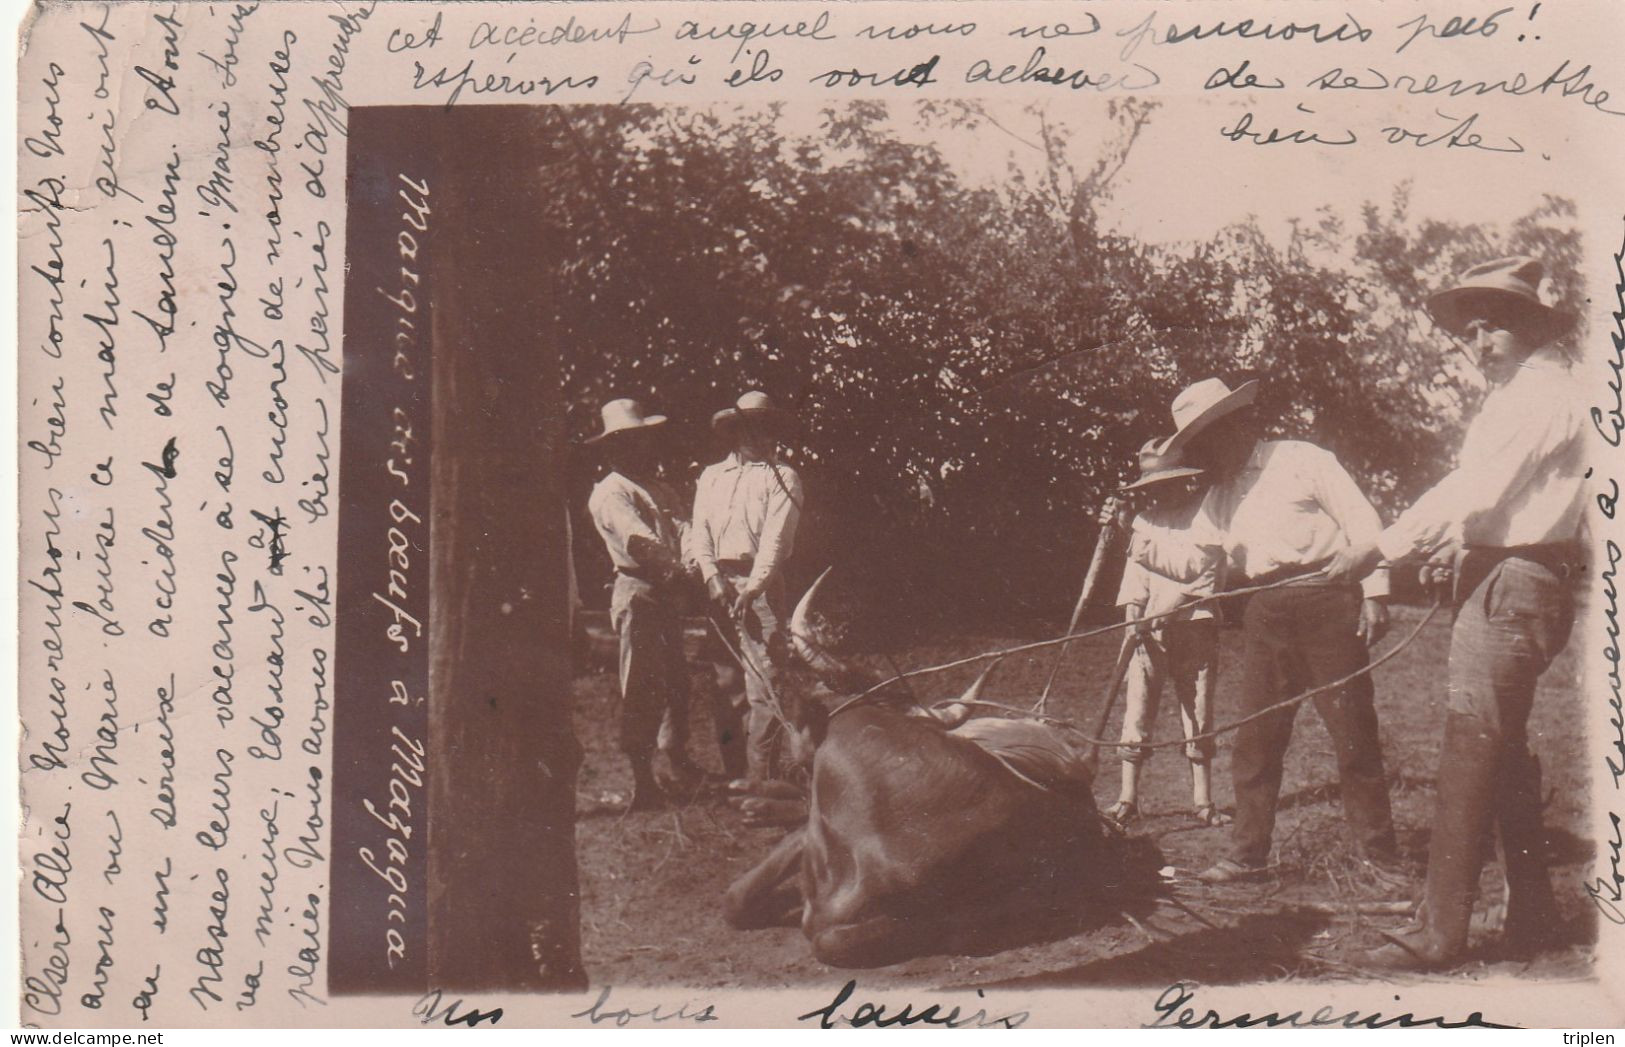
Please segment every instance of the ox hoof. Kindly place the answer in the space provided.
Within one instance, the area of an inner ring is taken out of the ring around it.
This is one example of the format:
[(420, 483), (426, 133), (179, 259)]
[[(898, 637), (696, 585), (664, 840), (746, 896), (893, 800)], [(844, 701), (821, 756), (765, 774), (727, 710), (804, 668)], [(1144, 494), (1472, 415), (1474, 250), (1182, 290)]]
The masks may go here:
[(1120, 829), (1126, 829), (1141, 817), (1136, 803), (1129, 801), (1120, 801), (1103, 811), (1104, 816)]
[(752, 797), (733, 802), (743, 814), (746, 825), (753, 827), (787, 827), (802, 824), (807, 820), (809, 809), (805, 799), (785, 800), (771, 798)]
[(779, 779), (743, 778), (734, 780), (728, 783), (728, 791), (739, 796), (754, 796), (773, 799), (788, 800), (806, 800), (806, 791), (787, 781)]

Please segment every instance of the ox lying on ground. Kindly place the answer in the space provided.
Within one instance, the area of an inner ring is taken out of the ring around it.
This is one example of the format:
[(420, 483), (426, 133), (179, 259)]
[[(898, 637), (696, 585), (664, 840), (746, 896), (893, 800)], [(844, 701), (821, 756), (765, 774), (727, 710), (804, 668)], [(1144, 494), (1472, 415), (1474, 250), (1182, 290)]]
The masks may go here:
[[(1158, 888), (1159, 855), (1148, 841), (1124, 837), (1099, 816), (1092, 798), (1093, 756), (1067, 739), (1065, 730), (1039, 721), (981, 718), (957, 723), (970, 706), (956, 703), (940, 716), (907, 714), (877, 703), (858, 703), (824, 720), (819, 709), (789, 718), (812, 750), (809, 790), (802, 791), (783, 783), (760, 783), (743, 805), (758, 822), (801, 823), (726, 892), (725, 917), (739, 929), (800, 924), (818, 960), (839, 967), (874, 967), (933, 953), (986, 953), (1043, 937), (1056, 937), (1135, 905), (1149, 905)], [(806, 619), (813, 588), (798, 608), (791, 627), (799, 651), (826, 678), (851, 684), (855, 676), (817, 648)], [(973, 700), (982, 680), (964, 698)]]

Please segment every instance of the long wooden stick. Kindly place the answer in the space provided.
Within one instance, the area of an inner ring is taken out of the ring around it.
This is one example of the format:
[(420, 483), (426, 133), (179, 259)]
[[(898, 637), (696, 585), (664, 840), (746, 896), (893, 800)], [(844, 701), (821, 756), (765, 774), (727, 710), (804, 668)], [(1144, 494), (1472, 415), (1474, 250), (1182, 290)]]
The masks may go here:
[(1096, 737), (1103, 737), (1129, 665), (1136, 649), (1142, 642), (1137, 632), (1129, 631), (1124, 637), (1100, 714), (1097, 720), (1095, 731)]
[(1125, 634), (1117, 661), (1105, 695), (1095, 728), (1093, 745), (1086, 761), (1092, 770), (1097, 766), (1101, 745), (1098, 739), (1104, 738), (1109, 719), (1136, 648), (1141, 641), (1136, 631), (1131, 630)]
[[(1106, 560), (1114, 543), (1118, 529), (1115, 514), (1098, 533), (1090, 564), (1066, 632), (1069, 635), (1076, 632), (1079, 623), (1086, 609), (1093, 601)], [(1068, 645), (1064, 643), (1057, 649), (1057, 654), (1035, 710), (1041, 714), (1046, 710), (1048, 698), (1061, 668)]]

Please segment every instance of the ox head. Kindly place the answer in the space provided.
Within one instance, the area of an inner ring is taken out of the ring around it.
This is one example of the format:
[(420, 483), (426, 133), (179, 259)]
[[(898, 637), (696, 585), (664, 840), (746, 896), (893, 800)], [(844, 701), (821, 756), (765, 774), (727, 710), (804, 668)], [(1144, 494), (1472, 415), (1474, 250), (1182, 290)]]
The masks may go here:
[[(848, 664), (833, 653), (840, 644), (847, 626), (824, 612), (823, 607), (827, 602), (825, 584), (832, 569), (826, 569), (801, 598), (791, 618), (790, 633), (796, 653), (831, 693), (844, 699), (869, 694), (877, 703), (903, 699), (914, 705), (919, 704), (906, 681), (900, 679), (888, 682), (888, 678), (872, 670)], [(970, 717), (988, 679), (1000, 662), (996, 658), (960, 697), (949, 702), (939, 703), (928, 710), (929, 715), (951, 729)]]
[(796, 653), (826, 687), (836, 695), (849, 696), (861, 693), (883, 682), (882, 677), (871, 671), (849, 665), (832, 653), (844, 636), (845, 626), (831, 618), (822, 610), (827, 600), (826, 583), (833, 568), (827, 568), (804, 594), (795, 609), (790, 622), (790, 634)]

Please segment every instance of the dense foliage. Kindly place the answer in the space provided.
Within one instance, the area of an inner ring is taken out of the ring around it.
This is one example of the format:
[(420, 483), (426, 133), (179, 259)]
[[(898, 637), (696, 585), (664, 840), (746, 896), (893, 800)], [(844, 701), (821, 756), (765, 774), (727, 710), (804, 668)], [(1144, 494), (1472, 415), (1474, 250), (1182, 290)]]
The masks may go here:
[[(561, 148), (543, 171), (551, 234), (537, 249), (561, 347), (572, 437), (596, 430), (598, 405), (612, 396), (636, 396), (693, 427), (676, 466), (679, 482), (720, 452), (706, 442), (705, 421), (747, 387), (762, 387), (794, 408), (802, 422), (789, 453), (807, 480), (809, 518), (797, 560), (802, 573), (831, 562), (917, 609), (1055, 613), (1072, 598), (1093, 538), (1093, 507), (1132, 470), (1139, 445), (1168, 428), (1167, 402), (1182, 384), (1210, 375), (1266, 377), (1263, 413), (1275, 431), (1313, 439), (1337, 452), (1382, 509), (1390, 514), (1447, 469), (1475, 395), (1416, 306), (1466, 264), (1520, 250), (1544, 256), (1566, 303), (1579, 301), (1573, 205), (1550, 197), (1538, 211), (1503, 226), (1461, 226), (1413, 219), (1403, 186), (1348, 225), (1330, 213), (1304, 216), (1283, 245), (1247, 222), (1203, 242), (1157, 246), (1112, 233), (1101, 216), (1118, 173), (1155, 107), (1133, 99), (1110, 104), (1115, 133), (1086, 171), (1074, 167), (1067, 131), (1034, 111), (1043, 160), (987, 185), (964, 176), (924, 127), (997, 137), (991, 118), (973, 106), (943, 105), (892, 113), (872, 102), (823, 111), (815, 132), (788, 136), (781, 108), (712, 112), (633, 107), (554, 109)], [(587, 580), (599, 549), (589, 539), (577, 553)], [(584, 460), (575, 480), (580, 504), (593, 469)]]

